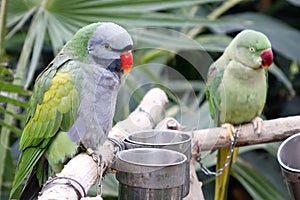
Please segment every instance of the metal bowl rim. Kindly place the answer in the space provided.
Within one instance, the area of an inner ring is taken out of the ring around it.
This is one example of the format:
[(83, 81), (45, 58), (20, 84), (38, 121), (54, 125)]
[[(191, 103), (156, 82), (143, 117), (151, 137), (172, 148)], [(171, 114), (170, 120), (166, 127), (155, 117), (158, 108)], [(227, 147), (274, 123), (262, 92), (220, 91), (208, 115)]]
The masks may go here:
[[(185, 163), (187, 159), (186, 155), (185, 155), (182, 153), (175, 151), (166, 149), (152, 148), (133, 148), (135, 149), (130, 149), (119, 151), (116, 156), (117, 158), (118, 159), (129, 164), (132, 164), (140, 166), (153, 167), (166, 167), (180, 165), (185, 164)], [(127, 153), (125, 152), (132, 151), (142, 151), (140, 150), (146, 151), (144, 150), (159, 151), (171, 152), (170, 153), (181, 155), (180, 156), (183, 158), (182, 161), (174, 162), (176, 163), (162, 164), (146, 164), (129, 161), (121, 157), (120, 158), (120, 154)]]
[[(132, 134), (126, 137), (126, 140), (131, 143), (133, 144), (149, 146), (156, 146), (177, 145), (185, 143), (190, 142), (192, 138), (191, 135), (185, 132), (174, 130), (163, 130), (159, 132), (164, 132), (179, 133), (185, 135), (189, 137), (188, 139), (183, 141), (175, 142), (169, 143), (171, 142), (165, 143), (148, 143), (135, 141), (130, 139), (129, 137), (134, 135), (137, 134), (147, 132), (154, 132), (155, 130), (145, 130), (143, 131), (139, 131), (135, 132)], [(158, 129), (157, 131), (159, 131)]]
[(300, 137), (300, 133), (296, 133), (298, 134), (295, 134), (289, 137), (281, 143), (278, 149), (277, 154), (277, 159), (281, 166), (285, 169), (292, 172), (296, 173), (300, 173), (300, 169), (296, 169), (288, 166), (282, 161), (280, 154), (283, 148), (286, 144), (286, 143), (290, 142), (290, 140), (294, 139), (296, 137)]

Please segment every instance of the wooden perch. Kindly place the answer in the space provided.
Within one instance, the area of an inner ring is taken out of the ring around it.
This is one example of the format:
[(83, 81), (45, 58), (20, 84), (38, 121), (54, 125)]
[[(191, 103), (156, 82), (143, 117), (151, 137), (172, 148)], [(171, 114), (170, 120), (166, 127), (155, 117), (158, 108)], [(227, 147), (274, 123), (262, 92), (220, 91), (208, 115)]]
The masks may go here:
[[(83, 192), (79, 184), (75, 182), (69, 181), (81, 194), (83, 197), (83, 193), (87, 191), (95, 182), (97, 178), (97, 172), (98, 166), (91, 157), (86, 154), (82, 153), (71, 160), (68, 163), (60, 173), (55, 176), (58, 177), (67, 177), (77, 181), (81, 184), (85, 191)], [(41, 195), (38, 199), (41, 200), (54, 199), (52, 200), (59, 199), (78, 199), (78, 195), (76, 194), (76, 190), (65, 183), (70, 180), (66, 179), (58, 179), (52, 182), (52, 187), (49, 183), (49, 188), (44, 190)]]
[[(166, 105), (168, 101), (166, 94), (161, 90), (156, 88), (151, 90), (146, 94), (138, 107), (125, 120), (118, 123), (114, 126), (109, 134), (110, 137), (117, 138), (122, 140), (131, 133), (141, 130), (152, 129), (157, 125), (160, 129), (182, 129), (182, 127), (175, 119), (167, 118), (158, 123), (162, 116)], [(258, 137), (254, 132), (252, 124), (246, 124), (242, 126), (239, 135), (237, 146), (241, 146), (255, 144), (278, 141), (283, 140), (289, 136), (300, 132), (300, 116), (290, 117), (264, 121), (263, 123), (262, 134)], [(195, 171), (195, 160), (201, 151), (217, 149), (230, 146), (230, 140), (226, 130), (221, 128), (206, 129), (193, 131), (192, 148), (192, 159), (190, 163), (191, 171), (190, 177), (191, 181), (190, 194), (184, 200), (203, 199), (203, 195), (201, 189), (201, 182), (198, 181)], [(97, 179), (98, 168), (92, 157), (85, 154), (80, 154), (71, 160), (64, 168), (61, 173), (57, 174), (57, 177), (67, 177), (79, 181), (86, 193), (91, 186)], [(78, 199), (75, 189), (65, 184), (61, 185), (57, 184), (44, 190), (39, 199)], [(100, 151), (103, 159), (109, 163), (113, 160), (116, 149), (115, 145), (111, 141), (106, 141)], [(99, 196), (95, 197), (81, 199), (103, 199)], [(74, 184), (72, 185), (80, 191), (80, 186)], [(58, 179), (57, 182), (66, 182)], [(104, 174), (104, 170), (100, 172)]]
[(109, 137), (117, 138), (122, 140), (132, 133), (137, 131), (153, 129), (157, 123), (161, 120), (164, 112), (165, 107), (168, 102), (167, 96), (163, 90), (155, 88), (147, 92), (140, 103), (138, 107), (124, 120), (117, 123), (112, 129), (109, 134)]
[[(254, 131), (252, 124), (248, 124), (242, 125), (240, 130), (239, 135), (236, 146), (242, 146), (272, 142), (281, 141), (292, 135), (300, 132), (300, 116), (296, 116), (292, 117), (280, 118), (272, 120), (264, 120), (263, 122), (262, 133), (258, 136)], [(224, 128), (214, 128), (208, 129), (194, 131), (194, 136), (193, 141), (192, 139), (193, 144), (199, 144), (200, 151), (213, 150), (228, 147), (230, 147), (230, 141), (229, 136), (227, 132)]]

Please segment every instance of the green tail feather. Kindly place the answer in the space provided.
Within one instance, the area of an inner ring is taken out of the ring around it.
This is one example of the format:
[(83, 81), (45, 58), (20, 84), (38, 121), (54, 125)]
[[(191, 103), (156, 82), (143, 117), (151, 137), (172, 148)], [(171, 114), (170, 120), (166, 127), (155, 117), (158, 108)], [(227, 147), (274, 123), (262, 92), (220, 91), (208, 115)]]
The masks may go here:
[(33, 148), (28, 148), (24, 150), (20, 158), (19, 164), (17, 170), (12, 187), (10, 194), (10, 199), (19, 199), (23, 186), (22, 184), (26, 178), (30, 174), (34, 167), (40, 159), (43, 154), (44, 154), (45, 150), (46, 149), (35, 148), (37, 147), (31, 147)]

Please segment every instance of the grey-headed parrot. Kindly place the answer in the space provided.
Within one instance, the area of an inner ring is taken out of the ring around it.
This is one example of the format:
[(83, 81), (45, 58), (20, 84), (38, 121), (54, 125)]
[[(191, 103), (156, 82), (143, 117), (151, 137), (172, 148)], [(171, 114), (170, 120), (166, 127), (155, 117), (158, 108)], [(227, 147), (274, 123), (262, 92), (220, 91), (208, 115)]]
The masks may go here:
[[(38, 190), (51, 174), (51, 172), (59, 172), (62, 168), (63, 164), (75, 155), (79, 149), (79, 144), (96, 152), (99, 147), (103, 144), (112, 125), (117, 95), (120, 87), (124, 81), (133, 64), (133, 60), (131, 51), (133, 47), (133, 42), (131, 37), (125, 29), (118, 25), (113, 23), (94, 23), (80, 29), (64, 47), (48, 66), (38, 77), (35, 83), (28, 110), (27, 115), (26, 125), (23, 131), (20, 142), (20, 150), (22, 150), (10, 195), (10, 198), (17, 199), (30, 199), (37, 195)], [(27, 177), (27, 183), (23, 184)], [(37, 189), (32, 189), (35, 185)]]

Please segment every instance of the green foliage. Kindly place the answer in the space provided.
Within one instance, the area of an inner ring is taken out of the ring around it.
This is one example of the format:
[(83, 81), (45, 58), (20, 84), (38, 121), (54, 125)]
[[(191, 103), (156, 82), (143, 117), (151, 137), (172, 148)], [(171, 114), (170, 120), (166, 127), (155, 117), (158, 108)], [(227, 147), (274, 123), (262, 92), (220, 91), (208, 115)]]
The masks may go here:
[[(205, 99), (205, 80), (208, 67), (220, 54), (239, 30), (246, 28), (256, 29), (263, 32), (270, 38), (275, 54), (275, 64), (270, 68), (268, 100), (264, 114), (268, 119), (291, 115), (290, 110), (299, 115), (299, 93), (300, 89), (299, 60), (300, 46), (295, 42), (300, 40), (299, 24), (292, 22), (299, 20), (298, 3), (293, 0), (279, 0), (271, 5), (257, 5), (253, 1), (229, 0), (225, 2), (218, 0), (143, 0), (139, 1), (125, 0), (102, 1), (98, 0), (26, 0), (8, 0), (7, 22), (6, 51), (11, 70), (0, 67), (0, 127), (14, 134), (1, 134), (0, 162), (5, 159), (5, 164), (0, 166), (0, 184), (4, 190), (0, 198), (5, 198), (11, 184), (11, 180), (7, 174), (11, 174), (17, 159), (16, 145), (25, 120), (24, 111), (27, 106), (27, 98), (22, 98), (30, 93), (22, 88), (31, 88), (37, 73), (41, 71), (80, 27), (93, 22), (102, 21), (113, 21), (125, 27), (133, 37), (135, 46), (134, 55), (134, 67), (119, 95), (114, 121), (119, 121), (125, 118), (136, 106), (146, 92), (153, 87), (160, 87), (166, 91), (170, 100), (165, 115), (174, 117), (184, 125), (187, 130), (207, 128), (213, 126)], [(252, 199), (271, 199), (275, 195), (289, 197), (281, 177), (280, 170), (275, 158), (278, 145), (263, 145), (243, 147), (240, 152), (241, 158), (233, 168), (233, 175), (248, 192)], [(117, 196), (116, 180), (111, 176), (105, 180), (104, 192), (105, 196)], [(201, 179), (204, 183), (204, 194), (207, 199), (212, 198), (211, 179), (200, 174)], [(269, 158), (273, 158), (272, 165), (265, 166), (269, 161), (261, 160), (256, 163), (252, 156), (257, 156), (262, 149)], [(203, 151), (205, 166), (213, 166), (215, 162), (215, 155)], [(269, 176), (278, 177), (278, 179), (273, 179)], [(279, 193), (277, 188), (282, 188)], [(17, 110), (14, 106), (20, 106)]]
[[(193, 0), (195, 1), (168, 1), (164, 3), (157, 1), (139, 1), (135, 2), (130, 0), (124, 1), (104, 1), (92, 0), (88, 1), (82, 0), (67, 0), (62, 2), (58, 0), (46, 1), (26, 1), (19, 0), (15, 1), (9, 1), (8, 8), (8, 28), (11, 29), (7, 37), (10, 38), (19, 30), (24, 27), (29, 18), (32, 18), (20, 57), (17, 68), (24, 69), (29, 62), (29, 71), (26, 79), (25, 88), (27, 88), (32, 81), (37, 65), (45, 37), (48, 36), (54, 53), (56, 55), (65, 42), (69, 40), (78, 29), (92, 22), (105, 21), (110, 21), (115, 22), (129, 28), (133, 27), (156, 26), (181, 27), (188, 24), (189, 26), (201, 24), (206, 25), (211, 25), (216, 23), (200, 17), (188, 18), (175, 15), (171, 13), (158, 13), (153, 11), (168, 9), (172, 9), (206, 3), (207, 1)], [(28, 57), (32, 54), (31, 59)]]
[[(1, 103), (0, 112), (0, 121), (1, 133), (0, 137), (1, 141), (0, 150), (0, 160), (6, 164), (0, 164), (0, 184), (7, 189), (11, 188), (10, 187), (10, 183), (14, 174), (14, 170), (13, 161), (11, 156), (6, 154), (7, 150), (7, 146), (9, 135), (5, 130), (6, 130), (20, 136), (22, 131), (19, 127), (14, 124), (9, 123), (9, 119), (13, 118), (20, 121), (25, 121), (24, 115), (15, 112), (11, 112), (8, 108), (10, 106), (19, 106), (25, 108), (27, 107), (27, 102), (23, 100), (16, 99), (14, 94), (28, 95), (29, 93), (28, 91), (24, 90), (22, 86), (14, 84), (12, 81), (12, 71), (0, 66), (0, 105)], [(6, 195), (8, 190), (3, 194)]]
[(253, 199), (270, 200), (274, 199), (274, 197), (279, 200), (283, 200), (285, 199), (280, 192), (273, 187), (262, 175), (262, 174), (254, 169), (244, 164), (239, 163), (241, 162), (236, 162), (233, 166), (232, 172), (234, 176), (238, 180), (239, 180), (244, 187), (245, 187), (252, 197)]

